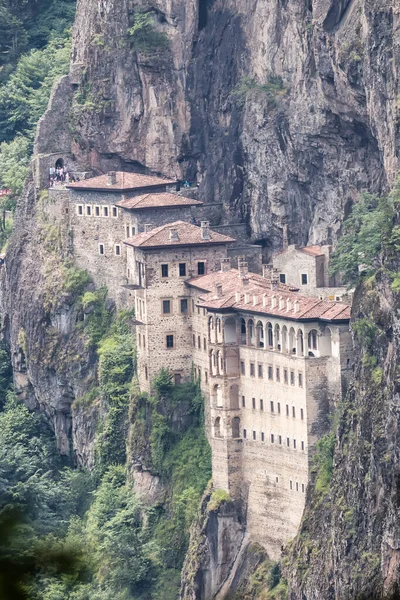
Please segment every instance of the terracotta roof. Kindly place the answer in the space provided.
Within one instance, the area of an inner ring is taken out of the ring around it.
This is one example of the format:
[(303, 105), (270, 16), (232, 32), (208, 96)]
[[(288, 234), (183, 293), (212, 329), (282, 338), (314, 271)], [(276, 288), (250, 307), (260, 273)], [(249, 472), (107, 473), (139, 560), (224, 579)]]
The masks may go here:
[[(225, 244), (234, 242), (234, 239), (225, 235), (209, 230), (210, 237), (207, 239), (202, 239), (202, 228), (182, 221), (177, 221), (156, 228), (150, 231), (138, 234), (124, 242), (126, 245), (143, 248), (156, 248), (166, 246), (207, 245), (210, 244)], [(176, 239), (171, 239), (171, 230), (176, 231)]]
[(313, 245), (315, 246), (308, 246), (300, 248), (298, 249), (301, 251), (312, 256), (323, 256), (324, 254), (320, 246), (319, 246)]
[(125, 191), (158, 186), (177, 183), (174, 180), (161, 178), (162, 177), (151, 176), (134, 173), (120, 172), (116, 172), (116, 184), (112, 185), (108, 185), (108, 174), (105, 174), (95, 177), (66, 185), (66, 188), (105, 191)]
[(160, 193), (153, 193), (126, 198), (115, 205), (125, 209), (136, 209), (136, 210), (149, 208), (166, 207), (174, 207), (202, 205), (203, 203), (200, 201), (170, 193), (164, 192)]
[[(311, 319), (327, 321), (346, 321), (350, 319), (350, 306), (344, 303), (327, 301), (302, 295), (290, 290), (285, 286), (280, 285), (275, 289), (271, 289), (270, 282), (258, 275), (249, 272), (246, 278), (239, 276), (239, 271), (233, 269), (227, 272), (215, 272), (189, 280), (187, 283), (207, 292), (200, 299), (199, 306), (212, 310), (224, 310), (243, 311), (282, 317), (291, 320), (307, 320)], [(222, 295), (218, 298), (216, 286), (222, 285)], [(277, 305), (272, 306), (273, 296)]]

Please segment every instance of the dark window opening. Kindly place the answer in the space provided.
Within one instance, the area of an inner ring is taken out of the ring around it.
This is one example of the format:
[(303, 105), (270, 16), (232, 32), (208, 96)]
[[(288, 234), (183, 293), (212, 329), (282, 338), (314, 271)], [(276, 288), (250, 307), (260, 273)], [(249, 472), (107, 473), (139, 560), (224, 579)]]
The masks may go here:
[(168, 277), (168, 264), (162, 264), (161, 267), (161, 273), (162, 277)]
[(280, 283), (285, 284), (286, 284), (286, 275), (282, 273), (279, 275)]
[(186, 276), (186, 263), (179, 263), (179, 276), (182, 277)]
[(172, 335), (167, 335), (166, 338), (166, 347), (169, 348), (173, 348), (174, 346), (174, 336)]
[(308, 283), (308, 278), (307, 274), (301, 274), (301, 281), (302, 285), (307, 285)]
[(171, 312), (170, 309), (170, 300), (163, 300), (163, 314), (169, 314)]
[(197, 271), (198, 275), (204, 275), (205, 273), (205, 262), (198, 262), (197, 265)]
[(181, 299), (180, 302), (181, 313), (186, 314), (188, 313), (188, 300), (186, 299)]

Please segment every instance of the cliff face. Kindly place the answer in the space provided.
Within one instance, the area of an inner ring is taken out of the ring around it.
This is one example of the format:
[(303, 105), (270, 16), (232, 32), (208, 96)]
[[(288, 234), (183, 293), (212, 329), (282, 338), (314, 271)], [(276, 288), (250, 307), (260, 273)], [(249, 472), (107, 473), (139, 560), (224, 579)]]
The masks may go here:
[[(265, 240), (266, 246), (279, 247), (282, 222), (288, 222), (290, 241), (301, 243), (334, 240), (342, 218), (362, 188), (379, 191), (392, 182), (397, 166), (398, 126), (397, 120), (398, 70), (399, 60), (397, 46), (399, 12), (395, 1), (363, 0), (278, 0), (270, 4), (256, 0), (196, 0), (118, 1), (79, 1), (74, 34), (71, 74), (76, 87), (70, 119), (72, 152), (86, 166), (104, 170), (113, 166), (158, 172), (198, 180), (206, 201), (222, 201), (224, 219), (247, 222), (252, 240)], [(167, 46), (138, 49), (137, 37), (129, 32), (139, 9), (154, 13), (157, 31), (169, 37)]]
[(309, 490), (306, 509), (299, 534), (286, 559), (286, 575), (289, 579), (292, 600), (399, 598), (400, 541), (399, 518), (400, 499), (399, 458), (399, 338), (398, 295), (394, 296), (387, 275), (378, 274), (375, 282), (366, 284), (359, 290), (353, 307), (354, 319), (352, 327), (357, 349), (354, 368), (354, 381), (341, 410), (336, 436), (334, 440), (333, 475), (329, 485), (321, 487), (318, 483)]

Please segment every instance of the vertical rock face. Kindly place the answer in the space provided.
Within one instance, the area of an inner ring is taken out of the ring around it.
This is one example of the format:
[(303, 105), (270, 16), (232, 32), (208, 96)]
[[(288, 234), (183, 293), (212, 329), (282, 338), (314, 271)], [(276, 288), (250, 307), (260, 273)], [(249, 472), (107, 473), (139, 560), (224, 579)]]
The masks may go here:
[[(269, 4), (258, 0), (154, 0), (150, 1), (82, 0), (78, 5), (70, 76), (75, 88), (70, 120), (72, 152), (87, 167), (104, 170), (111, 166), (158, 172), (199, 180), (205, 199), (223, 201), (225, 220), (242, 220), (249, 224), (248, 233), (253, 240), (265, 240), (266, 246), (279, 247), (282, 222), (288, 222), (290, 241), (300, 243), (329, 241), (335, 238), (343, 216), (362, 189), (380, 191), (392, 182), (397, 168), (398, 124), (398, 31), (399, 13), (396, 0), (277, 0)], [(168, 46), (136, 51), (138, 38), (129, 32), (139, 10), (150, 10), (155, 19), (155, 29), (168, 37)]]

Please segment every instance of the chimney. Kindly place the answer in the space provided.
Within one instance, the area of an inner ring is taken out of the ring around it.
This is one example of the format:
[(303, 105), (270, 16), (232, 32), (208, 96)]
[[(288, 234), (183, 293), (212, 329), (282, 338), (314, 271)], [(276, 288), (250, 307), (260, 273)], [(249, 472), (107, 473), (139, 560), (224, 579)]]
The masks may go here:
[(282, 236), (282, 249), (285, 250), (288, 248), (288, 225), (286, 224), (283, 225)]
[(243, 278), (247, 278), (248, 272), (248, 263), (242, 260), (237, 262), (239, 263), (238, 264), (239, 276)]
[(221, 259), (221, 272), (227, 272), (231, 270), (231, 258), (225, 258)]
[(279, 298), (279, 310), (282, 310), (284, 308), (285, 302), (283, 297), (281, 295)]
[(263, 307), (269, 306), (268, 305), (268, 298), (267, 294), (263, 294)]
[(201, 238), (204, 240), (209, 240), (211, 239), (210, 232), (209, 221), (201, 221)]
[(253, 295), (253, 306), (256, 306), (258, 303), (258, 297), (257, 295)]
[(108, 174), (108, 181), (107, 185), (110, 186), (114, 185), (117, 183), (117, 179), (116, 172), (114, 171), (109, 171)]
[(238, 292), (236, 292), (235, 295), (235, 302), (238, 303), (240, 302), (241, 298), (241, 294)]
[(299, 311), (299, 304), (298, 300), (295, 300), (294, 303), (293, 308), (293, 312), (296, 313)]
[(146, 223), (144, 226), (144, 231), (147, 232), (151, 231), (153, 229), (153, 225), (150, 223)]
[(247, 292), (244, 296), (244, 303), (247, 304), (250, 302), (250, 296)]
[(286, 312), (288, 312), (292, 310), (292, 303), (290, 298), (287, 298), (286, 305)]
[(273, 265), (271, 264), (263, 264), (262, 267), (262, 273), (264, 278), (270, 281), (272, 277), (272, 273)]
[(271, 298), (271, 307), (274, 308), (277, 306), (277, 301), (276, 296), (273, 295)]
[(179, 241), (178, 229), (172, 228), (169, 230), (169, 240), (172, 241)]
[(222, 298), (223, 294), (222, 284), (217, 283), (215, 287), (216, 287), (216, 294), (217, 298)]

